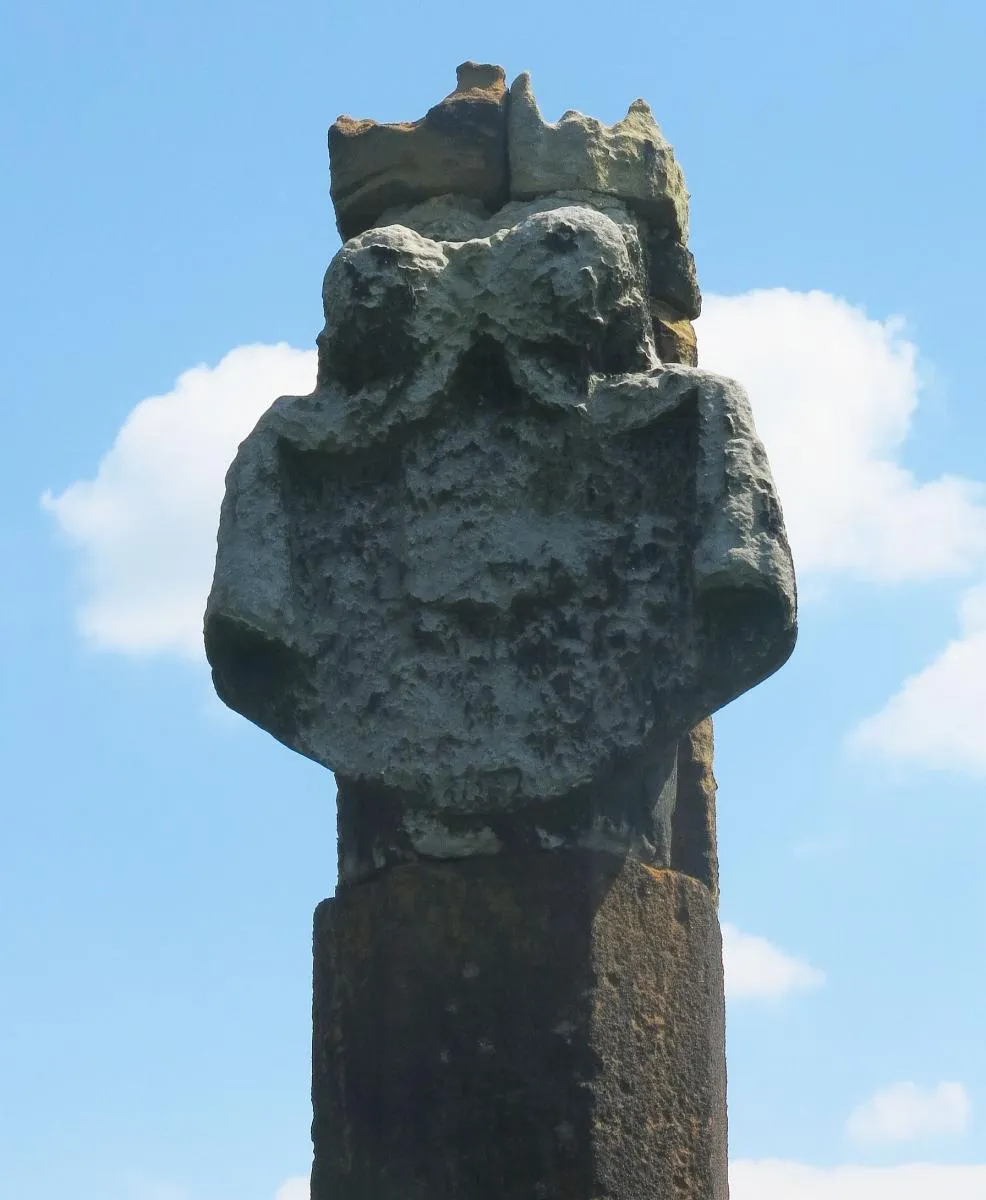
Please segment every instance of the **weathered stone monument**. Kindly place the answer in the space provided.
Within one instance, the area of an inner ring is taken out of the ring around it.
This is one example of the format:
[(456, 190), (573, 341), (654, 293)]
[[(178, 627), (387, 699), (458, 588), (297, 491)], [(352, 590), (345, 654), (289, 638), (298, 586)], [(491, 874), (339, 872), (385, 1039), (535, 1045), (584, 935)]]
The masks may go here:
[(344, 244), (326, 272), (316, 391), (276, 401), (241, 446), (229, 473), (205, 632), (218, 695), (284, 743), (335, 771), (338, 788), (339, 886), (314, 917), (313, 1200), (724, 1200), (727, 1189), (723, 977), (717, 901), (711, 714), (781, 666), (796, 641), (795, 582), (777, 496), (742, 387), (697, 368), (693, 327), (701, 302), (687, 239), (687, 190), (671, 150), (642, 100), (611, 128), (575, 112), (546, 124), (524, 74), (507, 90), (500, 67), (462, 65), (456, 91), (413, 125), (339, 119), (330, 132), (332, 195)]

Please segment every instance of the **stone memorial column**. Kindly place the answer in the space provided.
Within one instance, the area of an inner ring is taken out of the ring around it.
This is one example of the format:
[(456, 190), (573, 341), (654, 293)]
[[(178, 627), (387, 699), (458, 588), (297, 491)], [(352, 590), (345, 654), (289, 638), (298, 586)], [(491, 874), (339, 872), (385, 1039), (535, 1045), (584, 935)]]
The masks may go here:
[(501, 68), (464, 63), (454, 92), (415, 124), (386, 125), (342, 117), (329, 131), (333, 199), (344, 244), (326, 273), (316, 391), (276, 401), (242, 445), (228, 474), (205, 637), (218, 695), (283, 742), (334, 771), (338, 787), (339, 887), (315, 912), (312, 1200), (723, 1200), (727, 1196), (724, 1025), (709, 715), (777, 669), (794, 649), (795, 579), (775, 487), (741, 386), (696, 368), (693, 320), (701, 303), (687, 237), (687, 194), (680, 169), (643, 100), (611, 128), (575, 112), (544, 123), (524, 74), (507, 90)]

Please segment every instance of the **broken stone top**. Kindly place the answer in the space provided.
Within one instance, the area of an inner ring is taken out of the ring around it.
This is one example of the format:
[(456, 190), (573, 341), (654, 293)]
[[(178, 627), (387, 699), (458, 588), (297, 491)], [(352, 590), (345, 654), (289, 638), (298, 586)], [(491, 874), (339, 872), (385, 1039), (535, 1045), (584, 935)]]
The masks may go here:
[(635, 100), (624, 118), (611, 127), (575, 111), (566, 112), (557, 124), (543, 121), (526, 72), (518, 77), (507, 93), (503, 68), (468, 62), (457, 68), (457, 89), (415, 123), (383, 124), (341, 116), (329, 131), (331, 192), (341, 236), (346, 240), (377, 224), (384, 213), (446, 194), (476, 201), (492, 216), (507, 200), (529, 200), (554, 194), (578, 192), (611, 197), (624, 201), (636, 215), (682, 244), (687, 238), (688, 198), (683, 175), (645, 100)]

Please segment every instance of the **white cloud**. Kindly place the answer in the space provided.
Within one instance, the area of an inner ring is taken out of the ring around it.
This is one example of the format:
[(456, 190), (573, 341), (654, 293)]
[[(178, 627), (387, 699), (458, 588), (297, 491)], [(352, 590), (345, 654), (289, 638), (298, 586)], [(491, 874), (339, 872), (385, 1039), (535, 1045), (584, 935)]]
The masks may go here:
[(919, 398), (917, 355), (898, 318), (877, 322), (839, 298), (820, 292), (800, 293), (774, 288), (731, 297), (708, 296), (698, 330), (701, 365), (741, 380), (750, 394), (758, 427), (775, 473), (798, 572), (827, 572), (881, 583), (963, 573), (986, 551), (986, 510), (983, 484), (949, 475), (921, 483), (897, 461)]
[(729, 999), (761, 999), (776, 1000), (790, 994), (813, 989), (824, 983), (825, 974), (801, 960), (787, 955), (763, 937), (743, 933), (730, 923), (722, 923), (723, 953), (726, 993)]
[(230, 352), (213, 368), (199, 366), (182, 374), (169, 394), (143, 400), (133, 409), (99, 466), (95, 479), (75, 482), (57, 497), (46, 492), (42, 504), (53, 512), (66, 536), (82, 551), (84, 599), (77, 615), (80, 632), (96, 648), (133, 653), (171, 652), (190, 659), (202, 658), (202, 616), (214, 566), (216, 530), (226, 471), (239, 443), (278, 394), (310, 392), (315, 379), (315, 353), (281, 345), (240, 347)]
[(310, 1200), (310, 1182), (308, 1177), (292, 1177), (285, 1181), (277, 1190), (275, 1200)]
[(986, 1195), (986, 1164), (968, 1165), (911, 1164), (885, 1168), (848, 1165), (828, 1168), (816, 1167), (789, 1161), (768, 1160), (739, 1160), (730, 1164), (730, 1200), (926, 1200), (934, 1195), (949, 1200), (982, 1200)]
[(961, 632), (929, 666), (909, 678), (880, 711), (862, 721), (849, 736), (850, 748), (863, 755), (874, 754), (933, 767), (986, 775), (986, 587), (980, 586), (965, 593), (960, 606)]
[(934, 1087), (924, 1089), (911, 1082), (900, 1082), (881, 1089), (851, 1112), (846, 1124), (846, 1132), (855, 1141), (866, 1144), (902, 1142), (931, 1136), (961, 1133), (967, 1128), (970, 1112), (969, 1098), (962, 1084), (954, 1082), (943, 1082)]

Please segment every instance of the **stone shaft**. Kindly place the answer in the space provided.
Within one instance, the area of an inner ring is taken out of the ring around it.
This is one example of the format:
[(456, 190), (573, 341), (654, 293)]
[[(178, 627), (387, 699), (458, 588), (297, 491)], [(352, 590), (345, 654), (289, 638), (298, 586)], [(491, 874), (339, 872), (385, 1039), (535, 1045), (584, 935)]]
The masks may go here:
[(315, 1158), (311, 1200), (723, 1200), (727, 1197), (724, 1030), (721, 944), (714, 899), (705, 886), (686, 876), (601, 852), (533, 853), (394, 868), (373, 880), (346, 888), (316, 911), (313, 1093)]

